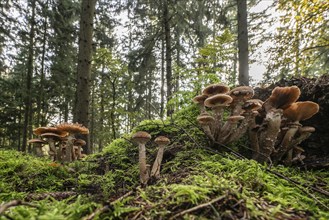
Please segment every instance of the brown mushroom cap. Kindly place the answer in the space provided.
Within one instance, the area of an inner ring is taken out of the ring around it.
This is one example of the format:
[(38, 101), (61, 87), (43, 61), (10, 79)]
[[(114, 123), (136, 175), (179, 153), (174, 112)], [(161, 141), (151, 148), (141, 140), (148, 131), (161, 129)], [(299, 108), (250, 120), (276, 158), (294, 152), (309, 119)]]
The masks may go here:
[(263, 103), (264, 102), (258, 99), (251, 99), (249, 100), (248, 100), (243, 104), (242, 109), (246, 111), (256, 111), (262, 107)]
[(226, 119), (232, 123), (236, 123), (244, 119), (246, 117), (238, 115), (236, 116), (231, 116), (227, 118), (229, 119)]
[(209, 97), (206, 95), (202, 95), (204, 94), (196, 96), (191, 100), (195, 103), (201, 104), (205, 103), (203, 102)]
[(160, 145), (168, 145), (170, 143), (170, 139), (164, 136), (160, 136), (158, 137), (153, 141), (157, 144)]
[(291, 104), (297, 101), (300, 95), (300, 89), (296, 86), (293, 86), (289, 87), (278, 87), (274, 88), (270, 97), (265, 101), (264, 106), (267, 111), (271, 108), (279, 108), (284, 109), (288, 108)]
[(132, 140), (138, 143), (144, 144), (151, 139), (151, 135), (148, 133), (144, 131), (140, 131), (136, 132), (132, 137)]
[(223, 84), (210, 84), (212, 85), (208, 85), (203, 91), (202, 94), (208, 96), (212, 96), (218, 94), (222, 94), (226, 93), (230, 91), (230, 89), (227, 85)]
[(224, 94), (218, 94), (210, 97), (205, 100), (204, 105), (208, 107), (213, 107), (228, 106), (232, 101), (233, 100), (231, 96)]
[(201, 114), (197, 117), (197, 119), (199, 123), (199, 124), (204, 125), (208, 125), (212, 123), (214, 121), (215, 121), (214, 117), (213, 117), (207, 113), (206, 112)]
[(283, 111), (283, 116), (290, 120), (294, 122), (297, 121), (302, 121), (310, 118), (319, 111), (319, 105), (316, 103), (310, 101), (307, 101), (303, 102), (296, 102), (290, 105), (291, 106)]
[(88, 134), (89, 132), (88, 128), (84, 127), (82, 124), (74, 123), (63, 123), (56, 126), (56, 128), (60, 130), (65, 131), (71, 134)]
[(47, 142), (41, 139), (32, 139), (27, 142), (27, 143), (36, 144), (46, 144)]
[(82, 146), (86, 145), (86, 142), (82, 139), (77, 139), (74, 141), (74, 145), (78, 146)]
[(44, 133), (54, 133), (60, 135), (62, 137), (64, 137), (68, 135), (68, 132), (61, 130), (56, 127), (41, 127), (34, 129), (33, 132), (35, 135), (40, 135)]
[(51, 132), (47, 133), (44, 133), (39, 136), (49, 139), (50, 138), (51, 138), (57, 141), (62, 140), (62, 137), (59, 135), (55, 133), (49, 133)]
[(230, 96), (234, 99), (239, 99), (246, 100), (251, 99), (254, 95), (254, 91), (252, 87), (248, 86), (240, 86), (235, 88), (230, 91)]

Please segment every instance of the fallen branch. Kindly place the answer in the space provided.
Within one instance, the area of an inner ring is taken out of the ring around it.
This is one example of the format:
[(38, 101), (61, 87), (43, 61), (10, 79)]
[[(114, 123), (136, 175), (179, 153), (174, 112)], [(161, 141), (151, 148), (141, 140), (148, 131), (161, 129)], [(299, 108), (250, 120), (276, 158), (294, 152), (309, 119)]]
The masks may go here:
[(205, 207), (210, 206), (214, 203), (215, 203), (225, 198), (226, 196), (227, 198), (227, 195), (223, 195), (223, 196), (218, 197), (210, 201), (199, 205), (183, 211), (179, 213), (178, 213), (170, 218), (171, 219), (177, 219), (179, 217), (191, 212), (195, 211), (199, 209), (201, 209)]
[(43, 200), (49, 197), (51, 197), (57, 200), (62, 200), (68, 198), (72, 196), (76, 196), (78, 194), (75, 192), (71, 191), (67, 191), (65, 192), (56, 192), (38, 193), (34, 193), (28, 194), (25, 200), (27, 201), (38, 200)]
[(35, 208), (39, 208), (39, 206), (26, 202), (19, 200), (13, 200), (0, 206), (0, 215), (2, 215), (5, 211), (11, 207), (13, 207), (23, 205)]

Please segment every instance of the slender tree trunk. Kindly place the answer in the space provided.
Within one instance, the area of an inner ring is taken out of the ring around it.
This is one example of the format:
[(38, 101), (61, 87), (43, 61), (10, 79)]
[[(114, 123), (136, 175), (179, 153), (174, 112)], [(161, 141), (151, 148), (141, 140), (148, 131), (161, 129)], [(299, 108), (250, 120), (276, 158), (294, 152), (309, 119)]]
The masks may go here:
[(161, 43), (161, 81), (160, 98), (160, 115), (162, 119), (164, 115), (164, 98), (165, 90), (164, 92), (165, 78), (165, 42), (164, 38), (162, 38)]
[(104, 74), (105, 70), (105, 66), (103, 64), (101, 72), (100, 94), (100, 107), (99, 111), (100, 116), (99, 123), (99, 133), (98, 138), (99, 142), (98, 143), (99, 147), (99, 151), (102, 151), (103, 147), (103, 131), (104, 123), (105, 101), (105, 94), (104, 89), (105, 79)]
[(116, 90), (116, 78), (115, 78), (112, 83), (111, 81), (112, 91), (112, 103), (111, 116), (111, 120), (112, 136), (113, 140), (116, 139), (116, 132), (115, 119), (116, 121), (115, 117), (116, 101), (116, 95), (117, 97)]
[(22, 147), (21, 151), (26, 152), (27, 148), (27, 141), (29, 129), (29, 122), (31, 121), (30, 117), (31, 107), (31, 103), (32, 99), (31, 95), (32, 87), (33, 66), (34, 52), (34, 46), (35, 24), (35, 12), (36, 4), (35, 0), (31, 0), (31, 7), (32, 13), (30, 21), (29, 45), (28, 54), (27, 68), (26, 85), (26, 91), (24, 101), (24, 107), (25, 105), (24, 114), (23, 134)]
[(249, 85), (249, 60), (248, 39), (248, 35), (247, 24), (248, 26), (247, 17), (247, 0), (237, 0), (238, 14), (238, 46), (239, 68), (239, 77), (238, 77), (240, 86), (241, 85)]
[[(96, 0), (83, 0), (81, 8), (80, 28), (79, 35), (79, 51), (78, 55), (77, 76), (76, 102), (75, 107), (74, 121), (82, 124), (87, 127), (89, 127), (89, 113), (90, 91), (90, 81), (91, 69), (92, 47), (93, 23), (95, 10)], [(88, 143), (83, 147), (84, 152), (88, 154), (89, 152), (89, 135), (84, 135), (79, 137), (82, 138)]]
[(43, 26), (43, 31), (42, 48), (41, 61), (40, 80), (39, 89), (37, 99), (37, 116), (36, 125), (37, 127), (41, 126), (42, 108), (42, 104), (44, 101), (44, 90), (45, 72), (45, 67), (44, 69), (45, 63), (46, 44), (47, 28), (47, 19), (45, 18)]
[[(164, 0), (163, 12), (164, 28), (165, 34), (166, 52), (165, 57), (166, 55), (166, 71), (167, 91), (167, 103), (172, 99), (173, 91), (172, 69), (172, 59), (171, 40), (171, 36), (169, 16), (168, 1), (169, 0)], [(171, 116), (173, 112), (173, 111), (172, 107), (169, 107), (167, 111), (167, 116)]]

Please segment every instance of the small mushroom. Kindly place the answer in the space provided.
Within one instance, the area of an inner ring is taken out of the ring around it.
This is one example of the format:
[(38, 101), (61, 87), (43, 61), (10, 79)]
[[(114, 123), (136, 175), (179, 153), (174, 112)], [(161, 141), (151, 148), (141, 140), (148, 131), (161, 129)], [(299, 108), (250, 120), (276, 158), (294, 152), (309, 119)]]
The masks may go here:
[(78, 134), (88, 134), (89, 132), (88, 128), (87, 128), (80, 124), (76, 123), (63, 123), (58, 125), (57, 124), (56, 128), (62, 131), (68, 132), (69, 134), (67, 138), (66, 150), (66, 154), (63, 158), (63, 161), (67, 162), (71, 162), (74, 154), (74, 150), (73, 148), (75, 139), (76, 141), (75, 135)]
[(213, 111), (215, 116), (215, 127), (214, 136), (215, 140), (216, 140), (220, 132), (220, 130), (222, 126), (222, 122), (223, 118), (224, 108), (228, 106), (232, 102), (232, 98), (228, 95), (224, 94), (216, 94), (218, 95), (214, 95), (206, 99), (204, 103), (205, 105), (206, 106), (212, 108)]
[(206, 112), (203, 113), (197, 117), (198, 122), (202, 127), (204, 131), (208, 138), (212, 141), (214, 141), (214, 137), (211, 131), (212, 124), (213, 124), (215, 120), (214, 117), (213, 117)]
[(199, 95), (195, 97), (191, 100), (195, 103), (198, 104), (199, 108), (200, 108), (200, 112), (203, 113), (205, 110), (204, 101), (209, 97), (206, 95)]
[(242, 111), (242, 105), (243, 105), (245, 101), (251, 99), (254, 95), (254, 89), (253, 91), (252, 87), (246, 86), (239, 86), (241, 87), (237, 87), (231, 90), (229, 95), (232, 97), (232, 102), (230, 106), (232, 110), (231, 111), (231, 115), (240, 115)]
[(229, 117), (221, 130), (220, 134), (217, 141), (221, 143), (225, 143), (225, 139), (226, 141), (230, 135), (236, 132), (238, 123), (244, 119), (246, 118), (243, 116), (238, 115), (236, 116), (231, 116)]
[(40, 135), (41, 137), (46, 138), (48, 145), (49, 143), (50, 152), (52, 152), (51, 155), (53, 155), (53, 161), (58, 160), (56, 146), (55, 147), (55, 142), (59, 141), (61, 140), (61, 136), (55, 133), (44, 133)]
[(289, 128), (284, 137), (274, 157), (276, 161), (280, 161), (284, 154), (288, 152), (289, 150), (289, 146), (293, 139), (293, 138), (298, 130), (301, 126), (299, 122), (310, 118), (319, 111), (319, 105), (316, 103), (310, 101), (307, 101), (303, 102), (296, 102), (292, 104), (286, 109), (283, 112), (283, 116), (287, 118), (290, 122), (288, 125)]
[(86, 142), (84, 140), (80, 139), (76, 139), (74, 142), (74, 146), (78, 147), (77, 148), (75, 151), (75, 155), (76, 159), (80, 159), (82, 158), (81, 155), (82, 150), (82, 146), (86, 145)]
[(170, 142), (170, 141), (167, 137), (163, 136), (158, 136), (154, 141), (159, 147), (158, 151), (157, 156), (153, 164), (151, 172), (151, 177), (154, 176), (155, 178), (159, 178), (160, 176), (160, 170), (161, 164), (163, 157), (164, 150), (165, 146), (169, 144)]
[(221, 83), (217, 84), (213, 84), (209, 85), (203, 90), (202, 94), (208, 96), (208, 97), (218, 94), (225, 94), (230, 91), (230, 89), (227, 85), (223, 84), (219, 84)]
[(28, 141), (29, 144), (33, 144), (35, 151), (36, 156), (38, 157), (42, 157), (43, 155), (42, 147), (44, 146), (41, 146), (47, 143), (47, 142), (41, 139), (32, 139)]
[(151, 135), (149, 133), (142, 131), (138, 131), (132, 136), (132, 140), (136, 143), (138, 144), (139, 150), (139, 163), (140, 175), (140, 179), (142, 186), (148, 185), (147, 184), (147, 183), (149, 179), (149, 174), (148, 176), (149, 171), (147, 170), (146, 157), (146, 151), (145, 144), (151, 139)]

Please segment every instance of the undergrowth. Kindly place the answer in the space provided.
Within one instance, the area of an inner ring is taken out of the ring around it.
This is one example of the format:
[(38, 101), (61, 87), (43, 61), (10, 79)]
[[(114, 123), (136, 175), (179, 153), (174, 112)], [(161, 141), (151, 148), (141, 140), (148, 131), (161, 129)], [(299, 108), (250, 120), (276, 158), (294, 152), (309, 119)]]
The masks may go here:
[[(298, 186), (267, 171), (266, 167), (257, 163), (253, 160), (239, 159), (226, 152), (216, 153), (205, 148), (207, 141), (201, 131), (195, 124), (195, 119), (198, 112), (195, 107), (190, 107), (177, 113), (171, 121), (145, 121), (135, 128), (132, 133), (138, 130), (150, 132), (153, 141), (158, 135), (165, 135), (171, 139), (171, 145), (167, 147), (164, 155), (160, 181), (155, 181), (145, 188), (139, 188), (138, 153), (137, 146), (129, 141), (131, 135), (125, 135), (121, 138), (114, 141), (99, 153), (88, 156), (84, 161), (77, 161), (69, 165), (54, 166), (49, 160), (37, 158), (14, 151), (0, 151), (0, 199), (2, 203), (15, 199), (24, 200), (31, 193), (62, 191), (74, 191), (78, 195), (59, 201), (51, 197), (38, 201), (30, 201), (38, 207), (21, 206), (13, 207), (6, 211), (7, 216), (14, 219), (80, 219), (92, 213), (98, 208), (108, 205), (108, 209), (102, 213), (96, 213), (95, 219), (237, 219), (241, 218), (250, 219), (329, 219), (329, 212), (324, 206), (329, 206), (329, 200), (326, 196), (316, 193), (305, 187)], [(328, 190), (329, 180), (329, 172), (324, 170), (308, 171), (280, 166), (270, 168), (300, 183), (315, 186)], [(147, 144), (147, 162), (151, 165), (156, 155), (156, 146), (152, 141)], [(127, 193), (130, 195), (117, 199)], [(0, 220), (8, 218), (1, 215)], [(242, 146), (236, 143), (237, 147)]]

